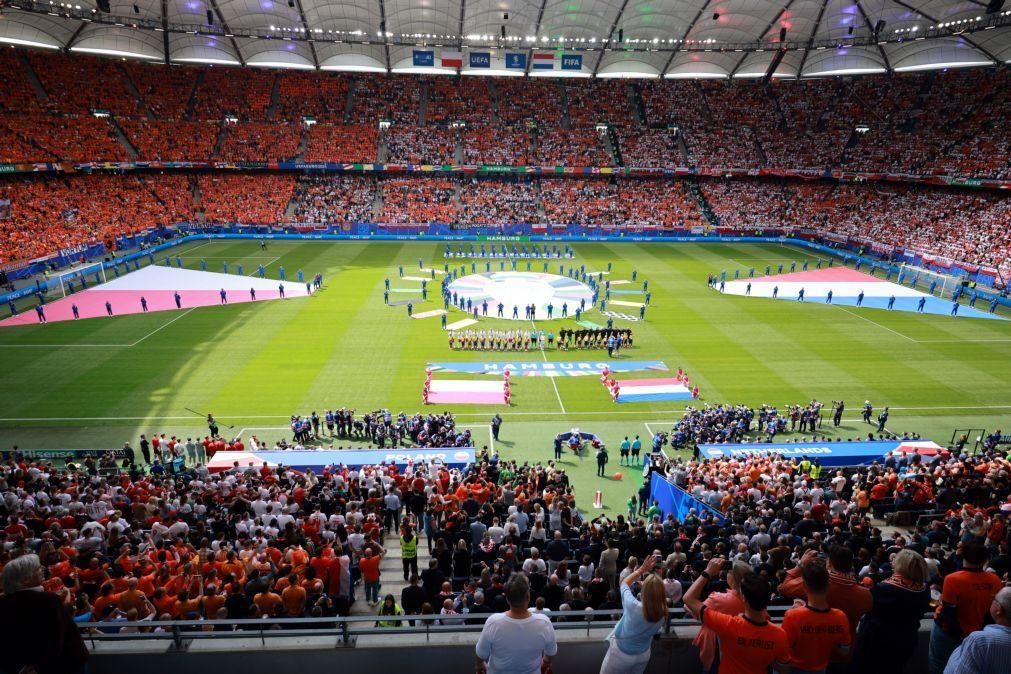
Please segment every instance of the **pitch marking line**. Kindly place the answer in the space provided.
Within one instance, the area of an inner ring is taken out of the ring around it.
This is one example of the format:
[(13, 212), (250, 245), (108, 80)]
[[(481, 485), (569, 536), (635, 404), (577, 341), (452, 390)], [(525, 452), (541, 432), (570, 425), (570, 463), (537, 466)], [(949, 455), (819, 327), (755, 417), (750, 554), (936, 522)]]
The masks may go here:
[[(550, 380), (560, 407), (562, 415), (567, 413), (555, 381), (555, 377), (548, 377)], [(543, 346), (540, 345), (540, 342), (538, 338), (538, 345), (542, 355), (544, 362), (548, 362)], [(532, 327), (536, 330), (536, 324), (531, 320)]]
[(209, 245), (215, 241), (213, 240), (207, 240), (207, 241), (191, 248), (188, 248), (181, 252), (189, 253), (193, 251), (203, 247)]
[(842, 306), (834, 303), (834, 306), (848, 314), (875, 325), (880, 328), (914, 343), (918, 343), (918, 340), (912, 338), (904, 334), (887, 327), (870, 319), (848, 310)]
[(483, 428), (487, 429), (489, 436), (489, 449), (493, 455), (495, 450), (494, 440), (494, 436), (491, 424), (457, 424), (458, 427), (471, 428)]
[[(265, 269), (270, 266), (275, 262), (280, 259), (281, 256), (276, 256), (266, 263), (267, 264), (262, 265)], [(249, 277), (251, 277), (258, 273), (258, 269), (247, 275)]]
[(72, 343), (68, 344), (0, 344), (0, 348), (62, 348), (77, 347), (100, 348), (106, 347), (115, 348), (123, 348), (132, 346), (132, 344), (93, 344)]
[(196, 308), (193, 307), (172, 319), (131, 344), (126, 346), (132, 347), (137, 345), (144, 341), (153, 335), (167, 327), (191, 313)]

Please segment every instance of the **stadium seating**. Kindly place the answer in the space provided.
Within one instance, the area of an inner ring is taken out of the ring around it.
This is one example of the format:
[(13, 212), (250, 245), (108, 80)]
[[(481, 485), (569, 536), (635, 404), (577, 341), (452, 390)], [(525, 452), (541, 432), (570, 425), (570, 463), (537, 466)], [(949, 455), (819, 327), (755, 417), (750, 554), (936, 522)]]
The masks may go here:
[(313, 117), (317, 123), (340, 123), (344, 121), (348, 93), (351, 87), (350, 78), (333, 73), (311, 73), (292, 71), (282, 73), (280, 77), (278, 106), (273, 118), (297, 123), (304, 117)]
[[(661, 167), (827, 169), (1011, 178), (1011, 141), (1001, 124), (1011, 98), (1008, 71), (988, 70), (790, 81), (577, 80), (424, 77), (245, 70), (240, 78), (230, 69), (140, 63), (12, 49), (0, 51), (0, 163), (127, 161), (134, 155), (117, 134), (121, 130), (141, 161), (267, 161), (297, 158), (304, 133), (306, 162), (373, 163), (384, 146), (388, 162), (532, 165)], [(375, 197), (383, 199), (376, 219), (388, 223), (446, 221), (466, 226), (528, 222), (677, 228), (715, 224), (729, 228), (804, 227), (1009, 270), (1007, 195), (892, 184), (829, 184), (770, 180), (700, 180), (702, 192), (717, 221), (709, 224), (684, 182), (578, 179), (512, 183), (401, 176), (372, 182), (343, 178), (299, 184), (295, 205), (299, 221), (369, 219)], [(15, 222), (29, 212), (81, 213), (50, 235), (36, 232), (24, 254), (42, 254), (113, 225), (79, 204), (75, 195), (105, 194), (112, 178), (95, 181), (54, 179), (55, 189), (44, 195), (33, 181), (9, 180), (1, 184), (15, 203)], [(201, 209), (209, 221), (283, 222), (296, 178), (259, 174), (200, 177)], [(138, 204), (137, 184), (167, 192), (150, 216), (122, 218), (150, 222), (192, 218), (194, 211), (188, 180), (159, 175), (125, 180), (124, 200)], [(14, 251), (25, 242), (6, 227), (3, 246)], [(111, 112), (111, 120), (92, 115), (98, 109)], [(608, 124), (613, 133), (599, 134), (597, 124)], [(101, 206), (104, 212), (121, 203), (112, 199)], [(380, 139), (379, 121), (392, 122)]]
[(446, 223), (457, 222), (459, 215), (459, 208), (455, 195), (456, 185), (455, 181), (443, 178), (382, 178), (379, 182), (383, 203), (377, 219), (382, 223), (394, 224), (427, 223), (435, 222)]
[(374, 124), (328, 124), (324, 123), (311, 126), (308, 133), (305, 161), (312, 162), (328, 161), (357, 163), (362, 162), (376, 162), (378, 147), (378, 126)]
[(207, 161), (212, 158), (215, 144), (221, 132), (222, 123), (209, 121), (127, 119), (116, 120), (130, 142), (138, 152), (140, 160), (175, 161)]
[(426, 126), (410, 126), (393, 123), (385, 135), (387, 146), (389, 163), (424, 164), (440, 164), (455, 163), (457, 138), (457, 133), (454, 129)]
[(121, 234), (137, 232), (149, 228), (193, 220), (192, 201), (187, 176), (166, 174), (157, 176), (127, 176), (103, 175), (74, 178), (47, 179), (36, 177), (0, 182), (0, 200), (11, 199), (11, 219), (0, 221), (0, 262), (29, 259), (51, 253), (59, 249), (92, 242), (109, 242)]
[(241, 122), (236, 124), (225, 124), (226, 135), (219, 152), (220, 158), (227, 161), (274, 161), (291, 160), (297, 154), (303, 126), (296, 123), (278, 123)]
[(198, 68), (179, 66), (170, 66), (126, 61), (121, 64), (128, 77), (140, 95), (145, 105), (155, 119), (162, 120), (181, 120), (186, 118), (190, 100), (195, 88), (198, 76), (204, 71)]
[(292, 198), (295, 200), (294, 222), (302, 224), (323, 224), (344, 225), (357, 222), (369, 222), (373, 220), (373, 207), (375, 199), (375, 183), (373, 178), (360, 176), (308, 176), (297, 181)]
[(536, 184), (529, 182), (508, 182), (484, 180), (471, 180), (461, 185), (461, 208), (459, 221), (466, 225), (493, 225), (504, 222), (527, 223), (538, 222)]
[(198, 180), (205, 222), (213, 223), (277, 224), (284, 221), (285, 213), (293, 192), (295, 178), (288, 174), (239, 174), (224, 173), (200, 176)]

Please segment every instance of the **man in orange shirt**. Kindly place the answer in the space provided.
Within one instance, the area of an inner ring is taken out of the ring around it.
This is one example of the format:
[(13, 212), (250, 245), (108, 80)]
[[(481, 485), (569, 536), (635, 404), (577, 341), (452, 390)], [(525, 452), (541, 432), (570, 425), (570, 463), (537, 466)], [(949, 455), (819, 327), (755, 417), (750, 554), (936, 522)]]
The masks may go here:
[(127, 589), (115, 597), (115, 602), (120, 610), (127, 612), (132, 609), (140, 610), (143, 606), (146, 600), (145, 595), (138, 590), (138, 579), (135, 577), (130, 577), (127, 583)]
[(719, 575), (724, 563), (723, 558), (714, 557), (684, 596), (684, 604), (694, 615), (698, 616), (704, 626), (713, 630), (720, 638), (720, 655), (719, 674), (766, 674), (772, 663), (785, 661), (789, 655), (788, 639), (783, 629), (769, 622), (765, 614), (771, 593), (769, 583), (755, 573), (748, 574), (741, 582), (740, 592), (745, 604), (743, 615), (733, 616), (705, 610), (702, 598), (702, 592), (711, 579)]
[(944, 578), (941, 601), (937, 609), (929, 643), (928, 664), (930, 674), (942, 674), (951, 654), (964, 638), (974, 631), (981, 629), (989, 613), (990, 605), (997, 593), (1003, 586), (999, 576), (984, 570), (987, 554), (984, 544), (977, 542), (959, 543), (957, 553), (962, 559), (962, 570), (950, 574)]
[[(829, 587), (827, 597), (828, 605), (832, 608), (841, 610), (848, 617), (851, 642), (855, 641), (856, 628), (860, 620), (873, 606), (873, 600), (870, 590), (860, 585), (853, 574), (853, 552), (848, 548), (836, 545), (829, 548), (828, 555)], [(807, 599), (801, 571), (806, 565), (819, 562), (817, 550), (808, 550), (802, 557), (799, 565), (787, 572), (787, 578), (779, 587), (780, 594), (788, 598)]]
[(212, 583), (207, 586), (204, 596), (200, 600), (200, 607), (201, 613), (207, 620), (214, 620), (218, 614), (218, 611), (224, 606), (226, 599), (223, 595), (219, 594), (216, 585)]
[(380, 574), (379, 566), (382, 558), (382, 554), (374, 554), (370, 546), (365, 549), (364, 555), (359, 562), (359, 566), (364, 585), (366, 600), (371, 607), (379, 603), (379, 597), (378, 599)]
[(280, 595), (288, 617), (296, 618), (302, 616), (305, 610), (307, 591), (299, 584), (297, 575), (293, 574), (288, 577), (289, 584)]
[(262, 617), (274, 617), (276, 606), (282, 603), (281, 597), (270, 590), (269, 586), (264, 585), (259, 593), (254, 596), (253, 602), (259, 610)]
[(794, 672), (824, 672), (831, 661), (848, 654), (852, 642), (849, 623), (845, 612), (830, 607), (827, 597), (830, 585), (829, 572), (824, 564), (816, 561), (805, 565), (801, 570), (807, 600), (806, 605), (794, 608), (786, 612), (782, 626), (788, 637), (790, 649), (788, 664)]

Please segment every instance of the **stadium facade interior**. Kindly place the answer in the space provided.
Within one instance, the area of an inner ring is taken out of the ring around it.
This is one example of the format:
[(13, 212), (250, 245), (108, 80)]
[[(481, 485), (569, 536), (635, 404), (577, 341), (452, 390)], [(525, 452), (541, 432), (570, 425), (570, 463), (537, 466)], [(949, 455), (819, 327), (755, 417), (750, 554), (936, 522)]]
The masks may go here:
[[(598, 669), (619, 606), (614, 571), (590, 568), (613, 543), (621, 561), (661, 549), (672, 617), (646, 671), (705, 671), (715, 646), (678, 641), (701, 630), (681, 599), (714, 553), (748, 563), (768, 582), (775, 621), (802, 590), (803, 551), (825, 552), (834, 583), (877, 588), (894, 579), (891, 561), (903, 548), (925, 554), (936, 606), (946, 575), (965, 564), (964, 546), (985, 545), (997, 575), (1011, 584), (1009, 459), (1011, 322), (1011, 8), (1002, 0), (150, 0), (0, 0), (0, 407), (1, 567), (25, 552), (41, 553), (46, 590), (58, 593), (80, 622), (114, 620), (130, 625), (86, 631), (94, 672), (209, 670), (223, 651), (257, 671), (291, 666), (285, 638), (263, 633), (277, 624), (301, 639), (303, 670), (332, 667), (334, 637), (349, 650), (343, 665), (471, 671), (480, 594), (504, 600), (504, 581), (521, 568), (553, 610), (602, 609), (592, 622), (559, 621), (558, 674)], [(923, 671), (937, 655), (924, 592), (902, 655), (882, 666), (869, 628), (851, 625), (859, 671)], [(547, 568), (569, 565), (571, 582), (538, 572), (537, 542), (516, 527), (516, 504), (544, 505), (543, 527), (562, 536)], [(377, 592), (368, 548), (382, 555), (383, 590), (428, 619), (385, 619), (361, 592)], [(408, 605), (408, 537), (397, 536), (401, 516), (422, 530), (423, 601)], [(443, 661), (420, 664), (382, 632), (402, 629), (404, 645), (441, 644)], [(285, 505), (281, 523), (263, 517), (267, 501)], [(631, 434), (648, 468), (624, 453)]]

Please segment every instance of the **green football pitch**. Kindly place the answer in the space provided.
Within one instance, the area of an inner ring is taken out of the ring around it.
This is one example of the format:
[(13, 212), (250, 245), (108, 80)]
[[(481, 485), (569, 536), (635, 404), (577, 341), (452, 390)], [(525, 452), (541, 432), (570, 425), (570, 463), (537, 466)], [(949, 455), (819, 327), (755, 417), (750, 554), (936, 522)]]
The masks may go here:
[[(225, 261), (252, 271), (262, 263), (275, 278), (279, 267), (324, 275), (326, 287), (314, 297), (0, 329), (0, 437), (5, 447), (40, 448), (118, 447), (143, 433), (203, 437), (207, 426), (188, 410), (211, 413), (234, 428), (222, 431), (270, 440), (285, 437), (289, 416), (345, 406), (359, 410), (419, 411), (426, 364), (431, 361), (512, 360), (596, 360), (607, 354), (579, 351), (508, 355), (450, 351), (438, 318), (409, 320), (404, 306), (383, 306), (383, 279), (388, 276), (395, 288), (421, 285), (398, 280), (397, 265), (443, 268), (443, 242), (270, 242), (266, 252), (254, 241), (197, 242), (175, 250), (188, 268), (199, 268), (202, 257), (214, 271)], [(783, 264), (817, 258), (810, 250), (771, 244), (574, 244), (574, 264), (601, 271), (612, 263), (611, 279), (648, 279), (653, 301), (644, 322), (616, 322), (635, 331), (635, 347), (621, 355), (633, 360), (662, 360), (673, 370), (684, 367), (708, 403), (786, 404), (844, 399), (849, 410), (838, 433), (844, 438), (865, 435), (870, 428), (858, 419), (863, 400), (891, 408), (890, 431), (915, 431), (944, 445), (956, 429), (1011, 428), (1011, 322), (924, 315), (719, 295), (705, 285), (706, 274)], [(497, 448), (504, 457), (543, 462), (552, 457), (552, 436), (575, 427), (601, 436), (614, 451), (623, 436), (639, 434), (647, 445), (650, 432), (668, 428), (684, 407), (683, 403), (614, 404), (596, 377), (513, 378), (513, 406), (448, 405), (474, 433), (478, 446), (490, 442), (489, 418), (498, 411), (505, 419)], [(625, 469), (625, 482), (596, 478), (593, 457), (579, 460), (567, 455), (564, 461), (586, 506), (592, 489), (601, 488), (609, 508), (619, 508), (637, 481), (637, 469)], [(427, 302), (415, 302), (415, 312), (443, 308), (435, 284)], [(479, 327), (515, 328), (516, 322), (484, 319)], [(549, 328), (574, 327), (573, 321), (554, 320)], [(586, 320), (605, 323), (596, 312), (587, 312)], [(608, 472), (617, 472), (617, 451)], [(450, 322), (466, 317), (451, 311)]]

